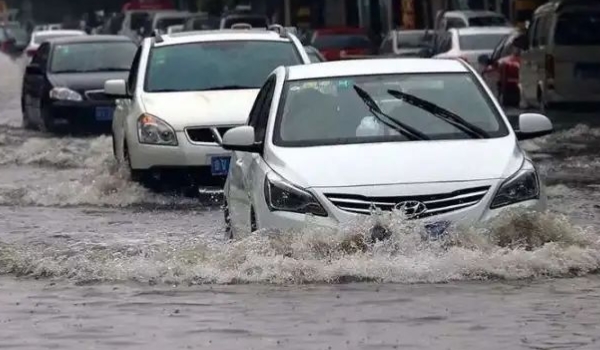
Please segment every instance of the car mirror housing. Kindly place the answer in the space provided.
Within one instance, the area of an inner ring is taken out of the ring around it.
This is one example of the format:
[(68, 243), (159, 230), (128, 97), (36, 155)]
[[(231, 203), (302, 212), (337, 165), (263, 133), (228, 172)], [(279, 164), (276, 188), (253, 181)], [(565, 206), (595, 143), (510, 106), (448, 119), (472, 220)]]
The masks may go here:
[(129, 97), (125, 80), (119, 79), (115, 80), (109, 80), (105, 82), (104, 87), (104, 92), (106, 95), (123, 98)]
[(515, 131), (518, 139), (523, 140), (530, 139), (547, 135), (553, 132), (553, 126), (551, 121), (545, 116), (541, 114), (535, 113), (524, 113), (519, 115), (518, 126), (519, 129)]
[(241, 126), (230, 129), (223, 136), (221, 145), (224, 149), (232, 151), (236, 151), (256, 153), (259, 152), (259, 145), (255, 141), (255, 137), (254, 128), (251, 126)]

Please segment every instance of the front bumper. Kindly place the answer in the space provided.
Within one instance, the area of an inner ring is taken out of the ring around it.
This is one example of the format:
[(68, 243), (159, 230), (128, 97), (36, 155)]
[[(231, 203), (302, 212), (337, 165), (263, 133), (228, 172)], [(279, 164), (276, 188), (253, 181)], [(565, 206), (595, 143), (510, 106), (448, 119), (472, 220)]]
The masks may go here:
[[(87, 101), (52, 101), (48, 106), (49, 117), (56, 122), (66, 121), (71, 126), (79, 128), (90, 129), (106, 132), (110, 130), (112, 119), (112, 115), (107, 115), (106, 111), (111, 108), (114, 112), (115, 105), (114, 101)], [(98, 112), (102, 108), (102, 113)], [(98, 118), (99, 114), (103, 117)]]
[[(490, 209), (489, 206), (496, 192), (502, 181), (497, 180), (493, 181), (483, 181), (471, 182), (467, 184), (447, 183), (404, 185), (393, 185), (374, 187), (365, 190), (374, 196), (388, 196), (392, 193), (401, 193), (408, 196), (412, 195), (417, 196), (429, 193), (449, 193), (456, 190), (458, 186), (476, 187), (481, 186), (489, 186), (487, 192), (479, 202), (468, 207), (416, 220), (424, 226), (444, 222), (450, 223), (454, 228), (471, 227), (484, 224), (496, 218), (506, 211), (518, 208), (530, 211), (542, 211), (546, 209), (546, 196), (542, 186), (539, 199), (526, 201), (496, 209)], [(334, 193), (340, 189), (313, 189), (312, 192), (329, 214), (328, 217), (309, 216), (295, 213), (278, 211), (271, 212), (264, 204), (255, 204), (257, 212), (257, 220), (260, 228), (270, 228), (284, 231), (301, 229), (308, 226), (312, 229), (319, 226), (326, 228), (339, 228), (349, 224), (353, 225), (359, 220), (364, 220), (368, 215), (349, 212), (341, 209), (328, 199), (325, 193)], [(364, 188), (356, 189), (355, 193), (364, 192)], [(343, 189), (347, 192), (353, 192), (355, 189)]]

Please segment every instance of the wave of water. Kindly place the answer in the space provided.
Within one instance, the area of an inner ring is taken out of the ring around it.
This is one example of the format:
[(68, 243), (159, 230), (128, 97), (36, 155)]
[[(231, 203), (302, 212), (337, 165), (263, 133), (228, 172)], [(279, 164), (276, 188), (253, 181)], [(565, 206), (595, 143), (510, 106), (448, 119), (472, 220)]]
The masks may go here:
[(70, 244), (25, 243), (0, 245), (0, 273), (21, 276), (67, 279), (80, 283), (104, 281), (134, 281), (146, 283), (188, 284), (271, 283), (277, 284), (298, 283), (336, 283), (354, 281), (367, 281), (409, 283), (434, 283), (460, 280), (513, 279), (582, 275), (600, 271), (600, 239), (596, 233), (588, 229), (571, 225), (566, 218), (547, 213), (527, 213), (511, 212), (500, 218), (485, 228), (456, 230), (446, 238), (434, 241), (423, 239), (421, 227), (393, 216), (387, 219), (387, 227), (393, 232), (390, 239), (372, 244), (366, 238), (373, 221), (369, 218), (334, 230), (318, 229), (309, 224), (305, 230), (282, 233), (260, 232), (232, 243), (208, 244), (198, 237), (170, 241), (126, 242), (78, 242)]

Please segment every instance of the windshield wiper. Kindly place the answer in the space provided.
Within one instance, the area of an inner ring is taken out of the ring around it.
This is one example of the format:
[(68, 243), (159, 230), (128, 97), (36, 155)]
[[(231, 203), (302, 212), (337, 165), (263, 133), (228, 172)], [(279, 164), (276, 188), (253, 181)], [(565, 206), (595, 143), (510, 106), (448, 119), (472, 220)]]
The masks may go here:
[(212, 87), (204, 89), (200, 90), (202, 91), (207, 91), (226, 90), (247, 89), (257, 89), (257, 87), (248, 86), (236, 85), (225, 85), (221, 86)]
[(371, 113), (381, 122), (387, 126), (403, 135), (411, 140), (429, 140), (430, 138), (423, 133), (395, 119), (384, 113), (370, 95), (364, 90), (356, 85), (352, 85), (355, 91), (368, 108)]
[(416, 107), (424, 110), (430, 113), (434, 116), (445, 121), (466, 134), (474, 138), (482, 138), (480, 139), (490, 138), (490, 135), (486, 131), (475, 125), (465, 120), (456, 114), (434, 103), (422, 99), (416, 96), (396, 90), (388, 90), (388, 93), (394, 97)]

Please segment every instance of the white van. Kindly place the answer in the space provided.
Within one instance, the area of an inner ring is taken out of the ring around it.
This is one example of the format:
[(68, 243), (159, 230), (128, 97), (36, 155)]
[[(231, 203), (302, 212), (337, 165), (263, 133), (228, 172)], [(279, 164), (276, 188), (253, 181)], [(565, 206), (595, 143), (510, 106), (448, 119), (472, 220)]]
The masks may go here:
[(563, 0), (553, 2), (540, 6), (535, 12), (526, 34), (516, 42), (522, 50), (519, 81), (522, 97), (523, 107), (535, 106), (543, 110), (548, 107), (566, 103), (589, 103), (600, 102), (600, 34), (600, 2), (585, 0)]

